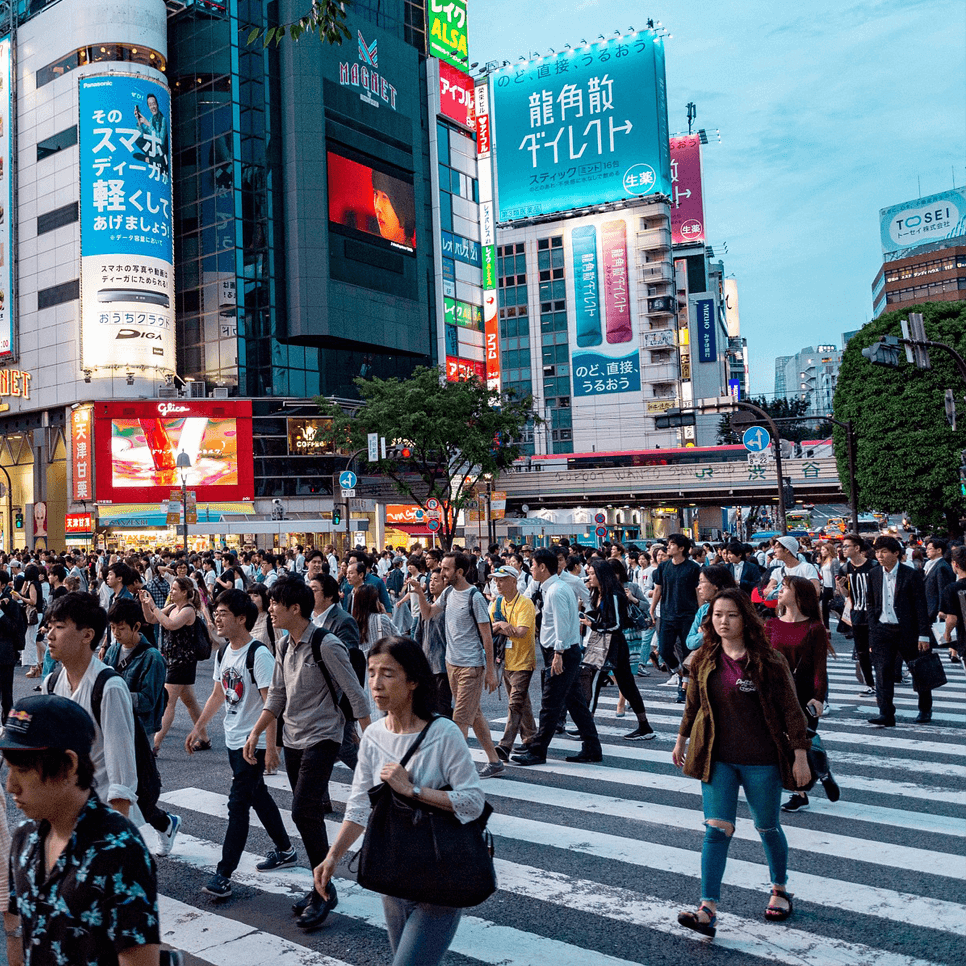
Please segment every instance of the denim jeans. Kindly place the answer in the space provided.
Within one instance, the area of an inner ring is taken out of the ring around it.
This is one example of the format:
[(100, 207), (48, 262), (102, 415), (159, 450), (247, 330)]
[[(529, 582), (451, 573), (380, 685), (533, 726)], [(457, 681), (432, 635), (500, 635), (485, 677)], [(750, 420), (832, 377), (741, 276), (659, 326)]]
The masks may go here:
[(782, 790), (781, 772), (778, 765), (737, 765), (717, 761), (713, 763), (709, 781), (701, 784), (705, 827), (701, 866), (702, 880), (702, 899), (718, 903), (731, 837), (722, 829), (707, 823), (712, 819), (735, 826), (739, 786), (744, 789), (751, 814), (763, 845), (770, 872), (771, 883), (784, 886), (787, 878), (788, 845), (779, 821)]
[(387, 896), (382, 896), (391, 950), (393, 954), (392, 966), (437, 966), (444, 956), (457, 931), (462, 909), (409, 901)]
[(291, 848), (290, 838), (285, 828), (278, 808), (264, 782), (265, 750), (256, 750), (256, 764), (252, 765), (244, 760), (242, 749), (228, 749), (228, 756), (233, 775), (228, 804), (229, 819), (222, 850), (222, 857), (217, 867), (217, 873), (230, 878), (236, 869), (248, 839), (250, 823), (250, 810), (253, 809), (271, 838), (276, 848), (283, 851)]

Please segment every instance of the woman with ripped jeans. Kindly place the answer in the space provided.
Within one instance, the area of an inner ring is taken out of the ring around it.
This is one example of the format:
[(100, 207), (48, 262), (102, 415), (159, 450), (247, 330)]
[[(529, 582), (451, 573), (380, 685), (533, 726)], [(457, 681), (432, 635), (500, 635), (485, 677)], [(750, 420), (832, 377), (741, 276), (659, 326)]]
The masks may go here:
[(808, 783), (810, 775), (806, 754), (809, 745), (805, 720), (786, 659), (769, 647), (761, 621), (747, 595), (738, 588), (719, 591), (710, 602), (711, 618), (705, 628), (705, 642), (693, 655), (683, 718), (671, 758), (689, 776), (701, 779), (705, 829), (701, 865), (701, 901), (697, 910), (679, 913), (679, 924), (712, 938), (716, 931), (716, 911), (730, 843), (735, 827), (739, 786), (743, 789), (769, 864), (772, 888), (764, 919), (777, 923), (792, 915), (792, 894), (786, 890), (788, 846), (779, 822), (782, 788), (794, 790)]

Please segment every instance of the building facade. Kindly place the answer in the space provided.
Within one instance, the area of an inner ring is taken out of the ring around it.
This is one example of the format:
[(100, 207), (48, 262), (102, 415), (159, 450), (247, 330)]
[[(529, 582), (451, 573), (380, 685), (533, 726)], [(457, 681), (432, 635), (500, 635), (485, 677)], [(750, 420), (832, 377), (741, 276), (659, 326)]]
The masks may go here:
[(806, 415), (825, 416), (832, 412), (832, 404), (843, 352), (833, 345), (807, 346), (794, 355), (778, 357), (775, 363), (775, 397), (791, 400), (800, 399), (806, 400), (808, 404)]

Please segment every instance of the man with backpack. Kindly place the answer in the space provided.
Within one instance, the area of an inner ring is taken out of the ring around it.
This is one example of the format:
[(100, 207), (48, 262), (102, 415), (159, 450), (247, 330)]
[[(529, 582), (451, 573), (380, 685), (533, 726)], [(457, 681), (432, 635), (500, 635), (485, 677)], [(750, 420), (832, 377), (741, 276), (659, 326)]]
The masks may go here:
[(232, 895), (231, 878), (238, 865), (247, 842), (252, 808), (276, 847), (258, 868), (277, 868), (294, 864), (296, 855), (278, 808), (263, 780), (266, 767), (271, 774), (277, 769), (279, 760), (275, 737), (276, 722), (271, 720), (257, 744), (254, 764), (245, 760), (243, 750), (249, 734), (262, 711), (274, 670), (274, 657), (267, 646), (250, 635), (258, 615), (256, 605), (245, 591), (234, 589), (224, 592), (215, 599), (213, 617), (216, 633), (229, 642), (217, 652), (214, 663), (214, 686), (195, 727), (185, 740), (185, 747), (190, 756), (205, 729), (221, 707), (225, 708), (224, 728), (229, 760), (233, 775), (228, 804), (228, 822), (220, 863), (201, 891), (222, 900)]
[[(315, 600), (312, 589), (300, 578), (287, 576), (279, 578), (270, 591), (270, 617), (278, 635), (273, 675), (264, 706), (244, 745), (244, 759), (250, 766), (258, 763), (258, 745), (262, 734), (284, 714), (283, 737), (286, 770), (293, 793), (292, 818), (304, 843), (311, 869), (322, 862), (329, 850), (324, 815), (330, 776), (343, 739), (346, 716), (356, 717), (364, 730), (370, 724), (368, 700), (352, 666), (348, 650), (339, 638), (320, 629), (311, 620)], [(328, 899), (313, 890), (293, 905), (297, 926), (307, 929), (320, 927), (339, 900), (330, 882)], [(258, 867), (266, 872), (289, 862), (274, 852)]]
[(25, 609), (21, 603), (11, 595), (11, 579), (8, 571), (0, 569), (0, 709), (2, 709), (2, 720), (5, 721), (13, 705), (13, 687), (14, 669), (20, 662), (26, 641), (27, 621)]

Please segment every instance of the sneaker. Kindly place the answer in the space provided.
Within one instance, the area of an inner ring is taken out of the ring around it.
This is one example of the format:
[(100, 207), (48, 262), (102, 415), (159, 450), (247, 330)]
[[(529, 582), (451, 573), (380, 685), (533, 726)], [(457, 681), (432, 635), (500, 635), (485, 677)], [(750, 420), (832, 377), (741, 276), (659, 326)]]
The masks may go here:
[(260, 871), (269, 871), (284, 867), (291, 866), (296, 863), (297, 855), (297, 850), (293, 847), (286, 850), (282, 850), (276, 849), (271, 851), (262, 862), (257, 863), (256, 868)]
[(217, 898), (222, 899), (230, 897), (232, 893), (231, 879), (216, 873), (214, 873), (202, 888), (203, 892)]
[(503, 762), (499, 760), (494, 762), (489, 762), (480, 770), (479, 775), (480, 779), (485, 779), (497, 776), (501, 774), (505, 771), (505, 766)]
[(650, 676), (651, 673), (649, 669), (640, 664), (636, 672), (637, 676), (646, 677)]
[(172, 850), (175, 838), (179, 830), (182, 823), (181, 817), (168, 812), (169, 824), (168, 829), (164, 832), (158, 832), (159, 848), (158, 855), (169, 855)]
[(570, 728), (565, 730), (565, 734), (571, 737), (579, 738), (581, 736), (579, 729), (574, 728)]
[(873, 687), (869, 687), (859, 693), (862, 696), (874, 696), (876, 693), (876, 689)]
[(654, 730), (648, 725), (638, 727), (633, 731), (623, 736), (623, 739), (632, 741), (637, 740), (650, 740), (656, 737)]
[(495, 750), (499, 758), (503, 762), (509, 762), (509, 753), (506, 748), (500, 745), (496, 745)]
[(825, 776), (819, 779), (830, 802), (837, 802), (841, 796), (841, 791), (839, 785), (829, 771)]
[(681, 679), (679, 674), (673, 673), (669, 679), (665, 682), (663, 686), (668, 687), (680, 687)]
[(781, 806), (781, 810), (785, 812), (796, 812), (806, 810), (809, 806), (809, 801), (807, 795), (796, 793), (791, 796), (789, 800)]

